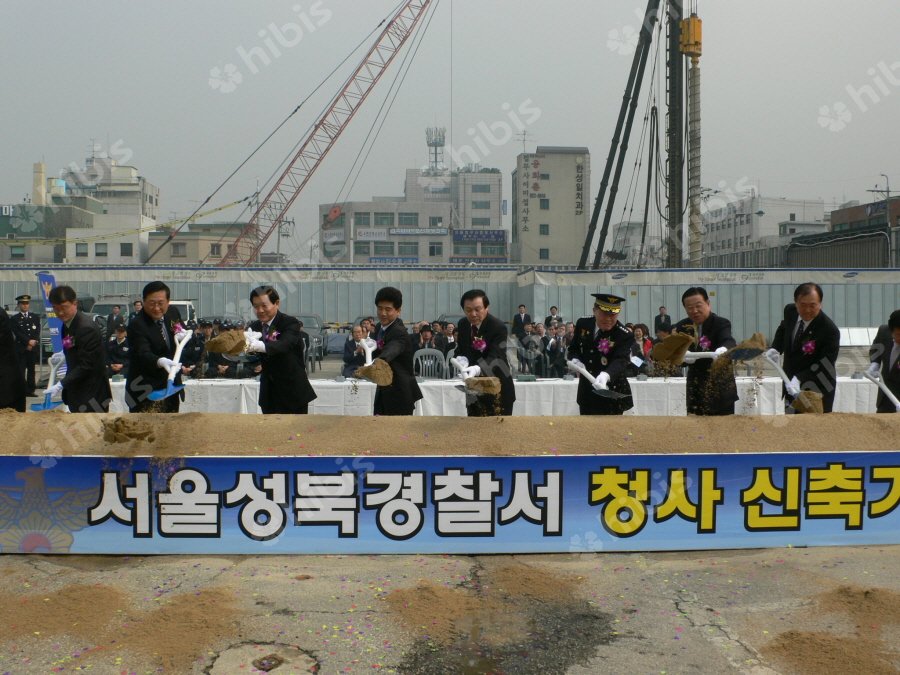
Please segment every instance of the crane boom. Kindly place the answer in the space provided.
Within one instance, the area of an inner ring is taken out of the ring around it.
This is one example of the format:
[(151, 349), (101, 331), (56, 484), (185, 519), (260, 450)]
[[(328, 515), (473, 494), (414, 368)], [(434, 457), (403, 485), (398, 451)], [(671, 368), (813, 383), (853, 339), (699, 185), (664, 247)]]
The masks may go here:
[(260, 203), (241, 233), (219, 262), (218, 267), (250, 265), (256, 260), (264, 244), (281, 224), (290, 207), (389, 65), (410, 36), (432, 0), (409, 0), (394, 15), (384, 28), (376, 41), (342, 89), (316, 123), (268, 194)]

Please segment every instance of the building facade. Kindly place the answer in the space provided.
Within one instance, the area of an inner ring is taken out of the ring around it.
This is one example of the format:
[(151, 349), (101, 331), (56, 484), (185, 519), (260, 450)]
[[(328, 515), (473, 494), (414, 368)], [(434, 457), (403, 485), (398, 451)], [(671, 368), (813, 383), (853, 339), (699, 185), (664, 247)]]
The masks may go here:
[(149, 248), (151, 253), (155, 253), (153, 260), (154, 264), (216, 265), (228, 251), (240, 234), (246, 223), (191, 223), (170, 240), (171, 231), (166, 229), (156, 231), (149, 233)]
[(590, 157), (588, 149), (583, 147), (570, 147), (538, 146), (535, 153), (518, 155), (516, 169), (512, 175), (512, 210), (511, 261), (518, 264), (535, 265), (578, 265), (585, 241), (590, 214)]

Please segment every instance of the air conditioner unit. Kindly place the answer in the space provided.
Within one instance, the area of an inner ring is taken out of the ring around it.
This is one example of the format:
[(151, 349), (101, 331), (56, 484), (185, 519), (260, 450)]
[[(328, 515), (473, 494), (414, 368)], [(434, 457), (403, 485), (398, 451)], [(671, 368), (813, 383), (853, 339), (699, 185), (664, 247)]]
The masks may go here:
[(10, 240), (15, 240), (16, 238), (16, 234), (14, 233), (8, 233), (7, 235), (7, 239)]

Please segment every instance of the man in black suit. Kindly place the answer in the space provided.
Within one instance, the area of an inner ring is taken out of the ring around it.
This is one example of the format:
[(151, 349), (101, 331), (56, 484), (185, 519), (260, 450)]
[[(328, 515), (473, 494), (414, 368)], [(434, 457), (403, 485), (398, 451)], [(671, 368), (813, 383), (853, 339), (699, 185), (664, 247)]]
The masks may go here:
[(121, 313), (121, 305), (114, 305), (110, 314), (108, 315), (106, 325), (106, 335), (107, 339), (112, 339), (115, 334), (117, 327), (121, 325), (125, 327), (126, 323), (125, 317)]
[[(515, 389), (507, 356), (507, 346), (508, 332), (504, 323), (489, 313), (489, 300), (484, 291), (480, 289), (472, 289), (463, 294), (460, 303), (466, 317), (459, 321), (457, 330), (458, 338), (458, 346), (454, 356), (468, 358), (469, 366), (479, 366), (481, 376), (498, 378), (501, 386), (500, 403), (503, 416), (511, 416), (515, 399)], [(474, 417), (493, 416), (497, 414), (494, 395), (467, 396), (467, 414)]]
[[(166, 389), (169, 369), (174, 366), (173, 358), (176, 350), (175, 333), (181, 330), (181, 320), (177, 308), (169, 308), (170, 288), (162, 281), (152, 281), (143, 288), (142, 311), (128, 324), (127, 331), (130, 353), (125, 398), (130, 412), (156, 412), (171, 413), (178, 412), (184, 391), (155, 402), (147, 398), (152, 391)], [(174, 383), (180, 385), (182, 372), (178, 372)]]
[(769, 355), (776, 358), (778, 353), (784, 354), (783, 369), (788, 378), (797, 378), (798, 387), (784, 387), (784, 392), (792, 398), (796, 397), (802, 389), (822, 394), (824, 412), (828, 413), (832, 411), (836, 387), (836, 365), (840, 344), (840, 333), (838, 327), (822, 310), (823, 291), (816, 283), (803, 283), (794, 290), (794, 303), (785, 306), (784, 317), (775, 334)]
[(634, 337), (618, 320), (624, 298), (611, 294), (597, 293), (591, 295), (595, 298), (592, 317), (582, 317), (576, 322), (573, 340), (568, 349), (568, 359), (578, 359), (583, 363), (587, 371), (597, 378), (598, 384), (606, 385), (610, 390), (627, 395), (619, 399), (606, 398), (595, 394), (593, 385), (580, 374), (578, 384), (577, 401), (581, 415), (619, 415), (633, 407), (630, 386), (627, 379), (627, 369)]
[(558, 324), (562, 324), (563, 322), (562, 316), (558, 312), (558, 308), (555, 306), (550, 306), (550, 314), (546, 316), (544, 322), (545, 328), (549, 329), (554, 321)]
[(18, 359), (21, 371), (21, 375), (26, 383), (26, 396), (34, 396), (36, 384), (35, 377), (35, 369), (40, 348), (40, 316), (30, 311), (31, 295), (24, 294), (16, 297), (18, 313), (11, 317)]
[(263, 286), (254, 289), (249, 297), (258, 320), (249, 323), (251, 331), (262, 333), (261, 339), (251, 341), (247, 352), (260, 354), (262, 368), (260, 376), (259, 405), (264, 414), (307, 414), (309, 402), (317, 397), (309, 382), (305, 367), (305, 351), (300, 329), (300, 322), (295, 318), (280, 312), (280, 296), (272, 286)]
[(129, 349), (126, 334), (126, 328), (124, 324), (120, 324), (116, 327), (114, 336), (109, 339), (106, 345), (107, 373), (110, 378), (116, 375), (127, 376), (127, 369), (129, 358)]
[(142, 307), (143, 309), (143, 304), (141, 300), (135, 300), (133, 303), (133, 310), (130, 314), (128, 318), (128, 323), (141, 313)]
[(672, 329), (671, 317), (667, 314), (667, 310), (665, 306), (659, 306), (659, 313), (654, 320), (654, 333), (657, 339), (662, 339), (659, 334), (661, 331), (668, 335)]
[(533, 324), (531, 316), (526, 311), (526, 307), (523, 303), (518, 306), (518, 312), (513, 318), (511, 331), (517, 342), (517, 352), (518, 368), (519, 372), (525, 372), (527, 359), (524, 346), (524, 342), (526, 335), (526, 325)]
[(14, 343), (14, 337), (11, 320), (5, 309), (0, 308), (0, 409), (11, 408), (19, 412), (25, 412), (26, 396), (26, 384), (21, 372)]
[(58, 286), (50, 291), (48, 298), (56, 315), (62, 322), (61, 333), (66, 365), (66, 376), (44, 392), (53, 396), (61, 392), (63, 401), (72, 413), (91, 412), (108, 412), (111, 397), (111, 390), (107, 376), (104, 350), (100, 330), (77, 306), (76, 292), (70, 286)]
[(719, 356), (737, 344), (731, 333), (730, 320), (712, 313), (707, 291), (702, 287), (691, 287), (682, 294), (682, 303), (688, 317), (676, 324), (674, 331), (693, 334), (694, 340), (684, 360), (687, 365), (686, 400), (688, 414), (707, 416), (732, 415), (738, 397), (733, 364), (718, 364), (714, 367), (715, 358), (697, 359), (691, 356), (692, 352), (714, 352)]
[[(878, 376), (896, 398), (900, 399), (900, 310), (896, 310), (890, 314), (888, 324), (881, 326), (870, 349), (869, 355), (871, 360), (869, 371), (873, 376)], [(876, 406), (877, 413), (890, 413), (897, 412), (896, 407), (879, 388)]]
[(343, 364), (341, 373), (343, 377), (354, 377), (356, 370), (365, 364), (365, 351), (362, 345), (362, 341), (367, 338), (366, 331), (362, 325), (356, 325), (352, 327), (350, 338), (345, 342), (342, 360)]
[(375, 302), (379, 324), (373, 336), (378, 346), (372, 357), (388, 363), (393, 373), (393, 380), (389, 386), (377, 386), (374, 404), (374, 414), (389, 416), (412, 415), (416, 401), (423, 397), (413, 372), (413, 347), (400, 315), (402, 306), (402, 294), (399, 289), (392, 287), (383, 287), (376, 293)]

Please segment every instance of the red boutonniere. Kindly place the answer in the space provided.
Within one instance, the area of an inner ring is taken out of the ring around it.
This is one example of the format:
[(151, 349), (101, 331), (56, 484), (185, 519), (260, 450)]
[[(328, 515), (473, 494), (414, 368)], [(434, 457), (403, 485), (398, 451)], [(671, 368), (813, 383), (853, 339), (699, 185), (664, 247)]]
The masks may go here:
[(606, 338), (601, 338), (597, 343), (596, 347), (599, 352), (605, 355), (609, 353), (614, 346), (614, 342)]
[(277, 340), (277, 339), (280, 334), (278, 331), (272, 331), (267, 334), (266, 340), (270, 342)]
[(698, 345), (702, 351), (707, 351), (711, 348), (712, 344), (710, 340), (707, 336), (702, 336), (699, 340)]
[(376, 342), (376, 348), (379, 350), (383, 349), (384, 345), (384, 340), (379, 338)]
[(813, 339), (807, 341), (802, 344), (801, 349), (802, 353), (806, 355), (810, 355), (814, 353), (816, 349), (816, 341)]
[(485, 340), (479, 337), (474, 337), (472, 343), (473, 349), (480, 352), (484, 352), (487, 348), (487, 344)]
[(174, 334), (178, 334), (184, 332), (184, 328), (182, 324), (181, 323), (177, 323), (173, 321), (172, 323), (171, 321), (171, 328)]
[(75, 344), (73, 336), (67, 335), (62, 340), (62, 345), (64, 350), (68, 350), (74, 347)]

